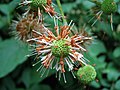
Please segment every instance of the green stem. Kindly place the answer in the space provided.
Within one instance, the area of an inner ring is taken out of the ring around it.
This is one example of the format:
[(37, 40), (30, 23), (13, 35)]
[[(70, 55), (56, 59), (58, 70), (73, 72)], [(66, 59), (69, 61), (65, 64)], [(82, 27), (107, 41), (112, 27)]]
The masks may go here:
[(61, 13), (64, 24), (67, 24), (67, 20), (65, 18), (64, 12), (63, 12), (60, 0), (56, 0), (59, 8), (60, 12)]

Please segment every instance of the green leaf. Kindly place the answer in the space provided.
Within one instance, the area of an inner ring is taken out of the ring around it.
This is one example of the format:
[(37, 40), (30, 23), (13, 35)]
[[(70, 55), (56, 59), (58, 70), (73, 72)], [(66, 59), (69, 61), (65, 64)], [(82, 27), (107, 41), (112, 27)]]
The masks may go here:
[(120, 74), (118, 70), (116, 69), (114, 64), (113, 63), (109, 63), (106, 68), (107, 69), (103, 70), (104, 71), (102, 72), (107, 74), (107, 80), (110, 81), (115, 81), (119, 78)]
[[(101, 22), (101, 21), (96, 24), (97, 25), (97, 29), (100, 31), (98, 32), (103, 31), (104, 32), (111, 37), (112, 37), (113, 33), (113, 32), (110, 26), (110, 23), (106, 23), (105, 21)], [(108, 21), (109, 21), (109, 20), (108, 19)]]
[(120, 90), (120, 80), (118, 80), (115, 84), (115, 90)]
[(20, 0), (14, 0), (8, 4), (0, 4), (0, 11), (4, 13), (6, 15), (8, 15), (13, 12), (17, 5), (19, 4)]
[(113, 52), (113, 56), (116, 58), (120, 57), (120, 47), (119, 47), (115, 48), (115, 50)]
[(15, 90), (15, 83), (11, 77), (7, 77), (3, 79), (3, 86), (4, 84), (7, 89), (8, 87), (8, 90)]
[(0, 72), (0, 78), (3, 77), (9, 73), (13, 70), (14, 70), (16, 66), (22, 63), (28, 58), (25, 56), (29, 54), (28, 50), (28, 46), (25, 44), (21, 42), (17, 41), (13, 39), (9, 39), (11, 40), (6, 40), (2, 42), (0, 42), (0, 67), (1, 65)]
[(100, 88), (100, 83), (98, 82), (94, 81), (90, 83), (90, 85), (96, 88)]
[(33, 86), (28, 89), (29, 90), (51, 90), (50, 86), (46, 85), (42, 85), (34, 84), (35, 85), (31, 85)]
[(91, 56), (96, 56), (102, 53), (106, 53), (106, 49), (103, 42), (99, 40), (96, 40), (95, 43), (88, 47), (88, 52), (89, 52)]
[(9, 15), (9, 6), (6, 4), (0, 4), (0, 11), (5, 14), (8, 15)]
[(118, 12), (120, 15), (120, 4), (118, 4)]
[[(65, 3), (67, 4), (62, 4), (63, 11), (69, 13), (72, 9), (76, 7), (76, 4), (74, 3)], [(66, 7), (67, 5), (67, 9)]]
[(26, 90), (22, 88), (16, 88), (18, 89), (14, 89), (17, 90)]
[(26, 88), (30, 88), (31, 85), (35, 83), (38, 83), (44, 80), (45, 78), (50, 76), (55, 73), (55, 70), (50, 70), (49, 74), (46, 76), (47, 70), (46, 73), (41, 77), (40, 73), (36, 71), (40, 65), (39, 63), (38, 66), (37, 64), (34, 68), (33, 66), (31, 70), (31, 68), (27, 68), (24, 70), (20, 81), (23, 82), (26, 87)]
[[(31, 69), (30, 68), (26, 68), (23, 72), (23, 73), (21, 78), (23, 82), (27, 89), (28, 88), (29, 88), (31, 84)], [(35, 76), (35, 78), (36, 78), (36, 77)]]
[(89, 1), (84, 1), (83, 4), (86, 9), (89, 9), (93, 7), (94, 5), (95, 7), (95, 4)]
[(19, 0), (14, 0), (10, 2), (9, 5), (9, 11), (10, 13), (14, 11), (14, 9), (18, 6), (21, 1)]
[[(6, 16), (0, 17), (0, 29), (3, 28), (4, 26), (8, 24), (8, 20)], [(0, 31), (1, 31), (1, 30)]]
[(120, 75), (120, 73), (115, 71), (110, 71), (107, 75), (108, 80), (111, 81), (116, 81)]

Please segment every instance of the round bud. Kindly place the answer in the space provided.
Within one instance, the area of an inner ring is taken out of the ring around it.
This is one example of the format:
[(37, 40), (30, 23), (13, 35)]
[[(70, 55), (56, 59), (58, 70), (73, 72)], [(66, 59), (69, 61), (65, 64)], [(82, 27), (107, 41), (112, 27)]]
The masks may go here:
[(57, 57), (61, 57), (61, 56), (65, 57), (69, 54), (70, 50), (70, 46), (66, 45), (66, 40), (62, 39), (60, 40), (55, 41), (54, 40), (53, 45), (51, 49), (52, 49), (52, 54)]
[(101, 9), (104, 13), (109, 14), (113, 13), (117, 10), (117, 6), (115, 2), (113, 1), (115, 0), (104, 0), (101, 6)]
[(93, 66), (89, 65), (79, 68), (79, 70), (77, 71), (77, 75), (78, 79), (82, 82), (80, 83), (86, 84), (90, 83), (92, 81), (96, 78), (96, 72)]
[(34, 8), (42, 7), (42, 5), (46, 5), (47, 4), (47, 0), (32, 0), (31, 7)]

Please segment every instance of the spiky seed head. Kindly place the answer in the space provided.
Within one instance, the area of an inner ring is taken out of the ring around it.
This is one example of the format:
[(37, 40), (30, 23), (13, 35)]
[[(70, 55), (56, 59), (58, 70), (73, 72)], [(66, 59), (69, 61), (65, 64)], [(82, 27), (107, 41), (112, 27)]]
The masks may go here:
[(51, 49), (52, 49), (52, 54), (57, 57), (61, 57), (61, 56), (65, 57), (69, 54), (70, 50), (70, 46), (66, 45), (66, 40), (62, 39), (60, 40), (55, 40), (53, 43), (53, 45)]
[(77, 71), (77, 75), (78, 79), (82, 82), (80, 83), (86, 84), (90, 83), (92, 81), (96, 78), (96, 72), (93, 66), (89, 65), (79, 68), (79, 70)]
[(104, 0), (101, 6), (101, 9), (104, 13), (109, 14), (114, 13), (117, 9), (117, 4), (113, 1), (115, 0)]
[(31, 7), (34, 9), (40, 7), (42, 7), (42, 5), (46, 5), (47, 4), (47, 0), (32, 0)]

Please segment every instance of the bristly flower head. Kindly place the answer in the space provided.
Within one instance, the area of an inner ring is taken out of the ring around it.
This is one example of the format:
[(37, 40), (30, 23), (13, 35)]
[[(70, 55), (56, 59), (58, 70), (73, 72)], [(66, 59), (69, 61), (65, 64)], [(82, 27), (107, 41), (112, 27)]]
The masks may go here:
[(55, 22), (55, 26), (54, 30), (56, 31), (56, 35), (52, 33), (49, 29), (46, 28), (46, 30), (47, 34), (42, 34), (44, 35), (39, 34), (39, 37), (34, 38), (27, 40), (29, 42), (34, 41), (35, 43), (35, 50), (38, 57), (40, 57), (40, 59), (37, 63), (33, 64), (33, 66), (41, 62), (41, 66), (36, 70), (42, 72), (41, 77), (46, 73), (46, 70), (53, 69), (55, 69), (59, 74), (59, 81), (62, 73), (65, 83), (66, 83), (65, 73), (66, 71), (70, 71), (75, 79), (75, 75), (73, 73), (74, 67), (76, 67), (80, 65), (81, 64), (86, 66), (87, 65), (87, 61), (81, 52), (85, 52), (86, 50), (86, 49), (82, 47), (82, 44), (86, 42), (88, 41), (86, 40), (92, 40), (92, 37), (84, 36), (81, 34), (76, 34), (72, 36), (70, 36), (71, 31), (73, 24), (71, 27), (71, 21), (69, 25), (64, 25), (59, 27), (56, 21)]
[(57, 12), (55, 12), (53, 5), (52, 0), (25, 0), (21, 3), (19, 4), (22, 5), (28, 5), (29, 6), (27, 12), (23, 14), (26, 15), (30, 12), (35, 12), (36, 14), (34, 15), (37, 15), (38, 13), (39, 20), (42, 20), (41, 15), (42, 17), (42, 15), (41, 11), (45, 10), (45, 12), (46, 12), (52, 17), (57, 17), (58, 19)]
[[(92, 0), (92, 2), (96, 3), (96, 6), (98, 6), (94, 8), (96, 12), (97, 11), (98, 11), (95, 16), (91, 19), (90, 18), (89, 22), (96, 17), (97, 17), (97, 18), (92, 25), (93, 26), (97, 21), (101, 19), (101, 17), (103, 14), (109, 16), (110, 14), (110, 18), (111, 28), (113, 31), (113, 24), (112, 26), (113, 20), (113, 12), (114, 14), (117, 10), (117, 5), (115, 1), (116, 0), (102, 0), (102, 2), (100, 2), (96, 0)], [(93, 9), (93, 11), (94, 11), (94, 10)]]
[(14, 19), (12, 26), (11, 24), (11, 29), (14, 29), (13, 34), (16, 35), (16, 38), (26, 42), (26, 40), (31, 38), (34, 37), (39, 36), (34, 32), (38, 31), (37, 32), (45, 33), (44, 27), (45, 27), (42, 22), (38, 22), (38, 18), (35, 18), (33, 14), (28, 14), (27, 16), (23, 18), (20, 16), (19, 17), (19, 21), (15, 21)]

